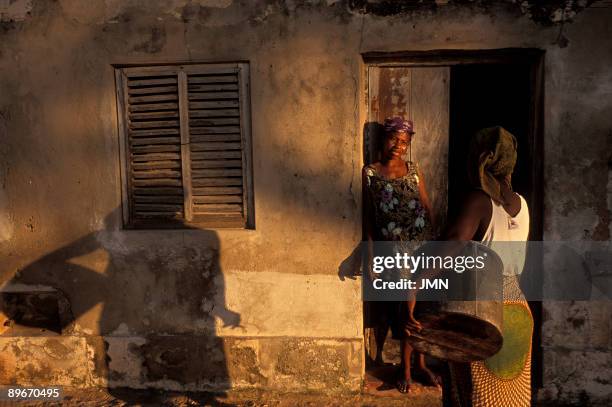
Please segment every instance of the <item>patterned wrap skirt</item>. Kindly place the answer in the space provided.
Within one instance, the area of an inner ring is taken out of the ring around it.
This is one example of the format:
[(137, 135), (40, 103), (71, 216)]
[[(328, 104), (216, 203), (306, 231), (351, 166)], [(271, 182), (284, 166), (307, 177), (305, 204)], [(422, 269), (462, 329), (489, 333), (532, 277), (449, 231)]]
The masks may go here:
[(533, 318), (528, 305), (518, 283), (518, 276), (504, 276), (503, 296), (504, 296), (502, 333), (503, 337), (503, 345), (500, 351), (489, 359), (470, 363), (459, 363), (449, 362), (449, 371), (444, 383), (443, 402), (444, 407), (466, 407), (497, 406), (512, 407), (516, 406), (527, 407), (531, 405), (531, 345), (533, 330)]

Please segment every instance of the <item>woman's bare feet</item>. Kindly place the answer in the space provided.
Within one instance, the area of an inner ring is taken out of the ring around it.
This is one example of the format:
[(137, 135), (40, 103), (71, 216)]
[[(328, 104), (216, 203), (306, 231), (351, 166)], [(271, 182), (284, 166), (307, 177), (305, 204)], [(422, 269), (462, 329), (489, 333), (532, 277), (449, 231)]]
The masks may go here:
[(426, 367), (422, 366), (423, 367), (417, 367), (414, 372), (414, 375), (423, 385), (433, 387), (441, 387), (441, 378)]
[(379, 354), (372, 362), (374, 366), (385, 366), (385, 363), (382, 357), (383, 356)]
[(399, 392), (405, 394), (409, 392), (411, 384), (411, 380), (409, 378), (408, 380), (404, 378), (405, 379), (398, 379), (396, 383), (396, 387)]

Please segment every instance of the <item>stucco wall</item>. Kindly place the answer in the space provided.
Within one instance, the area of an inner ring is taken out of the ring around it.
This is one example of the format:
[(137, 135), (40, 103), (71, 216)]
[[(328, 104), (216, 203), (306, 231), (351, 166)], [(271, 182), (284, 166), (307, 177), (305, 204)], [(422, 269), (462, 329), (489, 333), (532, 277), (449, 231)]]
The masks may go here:
[[(80, 342), (73, 357), (89, 359), (87, 380), (65, 377), (65, 383), (174, 387), (200, 388), (223, 384), (336, 389), (359, 388), (362, 366), (362, 317), (358, 282), (338, 280), (338, 269), (360, 240), (360, 179), (363, 114), (360, 52), (378, 51), (528, 47), (545, 49), (545, 239), (610, 240), (610, 171), (612, 92), (612, 31), (610, 10), (587, 9), (562, 27), (567, 44), (558, 42), (560, 26), (542, 26), (509, 5), (494, 5), (486, 8), (447, 6), (382, 17), (351, 10), (344, 2), (279, 2), (106, 0), (90, 2), (60, 0), (23, 2), (13, 17), (4, 12), (0, 29), (0, 281), (58, 288), (67, 298), (75, 320), (58, 340)], [(119, 159), (113, 64), (240, 60), (250, 62), (256, 230), (125, 231), (121, 229)], [(543, 397), (575, 400), (579, 397), (602, 400), (612, 389), (609, 321), (610, 305), (584, 304), (570, 305), (582, 309), (591, 322), (571, 330), (571, 335), (603, 338), (595, 341), (564, 342), (566, 312), (563, 304), (545, 304), (544, 326), (545, 370)], [(178, 374), (194, 358), (211, 359), (211, 370), (193, 370), (194, 383)], [(45, 367), (32, 358), (17, 377), (36, 383)], [(568, 354), (581, 361), (583, 368), (566, 377), (559, 375)], [(19, 355), (5, 351), (0, 356), (19, 365)], [(106, 363), (98, 357), (106, 345), (111, 360)], [(0, 338), (0, 347), (13, 346), (14, 338)], [(9, 369), (2, 372), (3, 381), (17, 380)], [(311, 359), (296, 357), (312, 352)]]

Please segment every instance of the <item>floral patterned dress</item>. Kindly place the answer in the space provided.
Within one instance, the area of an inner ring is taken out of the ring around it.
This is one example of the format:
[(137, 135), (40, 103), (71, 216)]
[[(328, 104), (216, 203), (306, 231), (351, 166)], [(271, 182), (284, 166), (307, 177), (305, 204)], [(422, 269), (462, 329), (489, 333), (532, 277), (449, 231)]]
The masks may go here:
[(432, 238), (432, 230), (430, 218), (420, 199), (419, 186), (418, 167), (416, 163), (407, 162), (407, 174), (399, 178), (388, 179), (378, 173), (377, 169), (372, 165), (365, 166), (365, 171), (367, 186), (375, 213), (375, 240), (392, 241), (424, 241)]
[[(395, 241), (394, 248), (383, 249), (404, 252), (410, 252), (415, 249), (424, 241), (432, 238), (432, 227), (429, 215), (420, 198), (418, 168), (416, 163), (407, 162), (407, 174), (401, 177), (389, 179), (381, 175), (373, 165), (369, 165), (364, 168), (367, 191), (374, 211), (374, 234), (373, 239), (377, 241)], [(376, 326), (390, 326), (394, 339), (405, 339), (407, 316), (408, 318), (406, 303), (395, 301), (381, 301), (370, 304), (368, 319)], [(399, 277), (411, 278), (409, 271), (405, 270), (405, 275), (400, 272)], [(379, 278), (388, 279), (394, 279), (383, 274)], [(415, 316), (420, 314), (418, 302)]]

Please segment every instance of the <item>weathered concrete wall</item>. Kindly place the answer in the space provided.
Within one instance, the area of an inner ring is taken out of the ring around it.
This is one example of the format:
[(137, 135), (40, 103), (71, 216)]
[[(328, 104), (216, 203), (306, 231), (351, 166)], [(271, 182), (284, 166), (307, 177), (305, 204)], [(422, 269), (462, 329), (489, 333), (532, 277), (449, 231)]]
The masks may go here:
[[(546, 49), (545, 144), (545, 239), (610, 240), (610, 171), (612, 91), (610, 10), (585, 10), (564, 26), (560, 43), (560, 26), (541, 26), (509, 4), (485, 8), (448, 6), (388, 16), (364, 14), (342, 2), (241, 2), (229, 0), (99, 1), (58, 0), (11, 3), (17, 17), (3, 12), (0, 28), (0, 281), (55, 288), (68, 299), (73, 322), (63, 327), (63, 334), (0, 339), (2, 365), (17, 368), (0, 370), (1, 382), (57, 382), (80, 385), (117, 385), (198, 388), (240, 385), (289, 388), (358, 389), (362, 366), (362, 317), (358, 283), (338, 280), (338, 268), (360, 240), (361, 94), (361, 52), (374, 51), (532, 47)], [(250, 64), (256, 230), (126, 231), (120, 227), (120, 191), (116, 107), (112, 64), (249, 60)], [(544, 330), (545, 370), (543, 398), (604, 400), (611, 391), (610, 326), (602, 323), (601, 305), (578, 304), (590, 321), (571, 330), (572, 336), (600, 339), (566, 342), (565, 305), (546, 304)], [(567, 355), (573, 355), (583, 368), (563, 377)], [(67, 358), (63, 348), (74, 349)]]
[[(109, 346), (108, 377), (112, 384), (171, 386), (173, 381), (193, 389), (235, 383), (306, 388), (358, 388), (361, 378), (361, 309), (358, 283), (338, 280), (338, 268), (360, 239), (357, 189), (360, 148), (354, 136), (356, 59), (340, 68), (332, 50), (342, 47), (340, 37), (330, 50), (320, 49), (323, 38), (312, 44), (304, 33), (296, 35), (277, 6), (263, 4), (251, 8), (225, 2), (213, 2), (209, 8), (186, 2), (94, 3), (72, 2), (36, 2), (23, 20), (3, 25), (2, 70), (3, 153), (3, 218), (8, 225), (2, 248), (2, 279), (56, 288), (69, 298), (75, 321), (63, 334), (84, 337), (103, 335)], [(161, 62), (193, 59), (212, 61), (250, 60), (252, 76), (253, 145), (257, 230), (121, 231), (116, 109), (112, 63)], [(92, 384), (105, 375), (93, 369), (88, 382), (75, 369), (75, 384)], [(233, 371), (252, 368), (261, 369), (254, 383)], [(34, 357), (24, 369), (44, 370)], [(329, 102), (338, 97), (350, 101), (330, 108)], [(314, 54), (307, 60), (301, 56), (304, 51)]]

